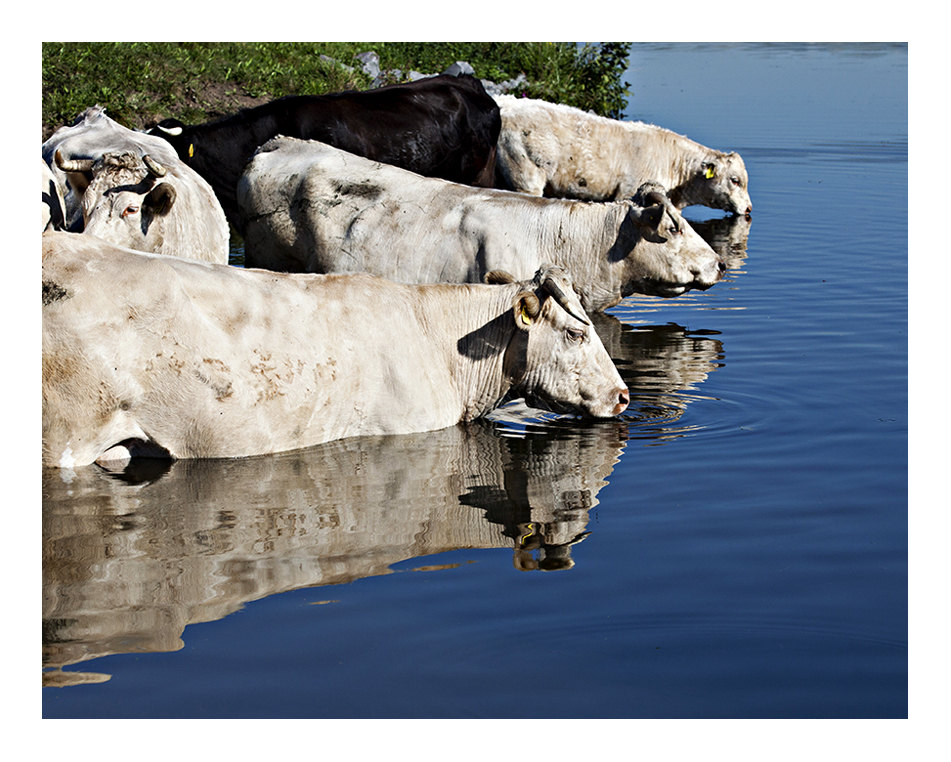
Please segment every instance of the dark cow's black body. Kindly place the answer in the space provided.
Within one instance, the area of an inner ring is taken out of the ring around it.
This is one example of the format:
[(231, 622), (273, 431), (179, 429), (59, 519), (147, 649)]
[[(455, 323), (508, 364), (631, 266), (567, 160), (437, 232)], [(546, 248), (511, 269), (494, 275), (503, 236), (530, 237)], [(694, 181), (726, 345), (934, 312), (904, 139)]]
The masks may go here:
[[(236, 188), (241, 174), (257, 148), (277, 135), (321, 141), (346, 151), (424, 175), (476, 186), (492, 187), (494, 183), (496, 143), (502, 126), (498, 106), (476, 78), (469, 76), (440, 75), (421, 80), (364, 91), (352, 91), (316, 96), (290, 96), (205, 124), (187, 126), (173, 119), (165, 119), (148, 132), (166, 139), (174, 147), (181, 159), (208, 181), (216, 193), (230, 222), (240, 231), (243, 227), (237, 213)], [(177, 135), (168, 134), (177, 127), (182, 131)]]

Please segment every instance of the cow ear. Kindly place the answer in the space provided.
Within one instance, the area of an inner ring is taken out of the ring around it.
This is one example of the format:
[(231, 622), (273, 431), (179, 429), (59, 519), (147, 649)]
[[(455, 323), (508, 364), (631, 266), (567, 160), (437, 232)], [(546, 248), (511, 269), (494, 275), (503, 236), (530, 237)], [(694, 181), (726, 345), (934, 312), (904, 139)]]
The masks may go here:
[(176, 192), (173, 186), (168, 183), (163, 182), (156, 185), (145, 197), (145, 202), (155, 215), (165, 215), (170, 211), (174, 203), (176, 196)]
[(523, 330), (528, 330), (541, 312), (541, 304), (537, 296), (531, 292), (523, 292), (516, 298), (514, 306), (514, 314), (516, 325)]
[(664, 243), (668, 240), (660, 234), (660, 228), (665, 212), (665, 207), (661, 203), (641, 209), (634, 209), (633, 219), (638, 228), (640, 233), (645, 239), (654, 243)]
[(707, 179), (713, 179), (716, 175), (717, 170), (717, 166), (715, 162), (704, 162), (702, 166), (704, 173), (704, 177)]
[(655, 205), (644, 208), (638, 216), (637, 220), (639, 225), (656, 231), (659, 227), (665, 210), (663, 204), (655, 204)]

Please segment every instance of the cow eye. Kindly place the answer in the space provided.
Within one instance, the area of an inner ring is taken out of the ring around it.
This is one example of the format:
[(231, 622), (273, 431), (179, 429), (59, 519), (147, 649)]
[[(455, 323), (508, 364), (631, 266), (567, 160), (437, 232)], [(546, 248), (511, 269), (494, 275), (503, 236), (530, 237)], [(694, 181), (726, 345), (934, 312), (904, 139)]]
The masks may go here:
[(733, 185), (738, 186), (740, 186), (740, 181), (738, 177), (731, 177), (731, 181)]
[(134, 204), (127, 207), (122, 213), (122, 217), (127, 217), (138, 213), (140, 208), (139, 205), (134, 205)]
[(571, 327), (567, 327), (566, 330), (566, 335), (569, 340), (573, 342), (579, 341), (584, 338), (585, 334), (584, 330)]

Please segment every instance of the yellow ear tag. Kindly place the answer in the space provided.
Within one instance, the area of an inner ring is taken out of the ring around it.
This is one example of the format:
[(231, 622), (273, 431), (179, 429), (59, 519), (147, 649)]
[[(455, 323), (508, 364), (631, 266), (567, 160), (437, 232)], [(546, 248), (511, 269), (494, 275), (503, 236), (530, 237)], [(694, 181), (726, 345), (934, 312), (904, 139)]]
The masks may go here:
[(715, 175), (715, 168), (712, 166), (708, 166), (705, 172), (705, 177), (708, 179), (712, 179)]
[(529, 313), (525, 305), (523, 304), (520, 311), (520, 316), (522, 320), (526, 326), (530, 326), (533, 322), (533, 318)]
[(189, 144), (189, 150), (188, 152), (189, 158), (193, 157), (194, 153), (194, 148), (193, 144)]
[(535, 534), (534, 525), (533, 523), (527, 523), (527, 532), (519, 538), (519, 543), (520, 547), (524, 545), (526, 540)]

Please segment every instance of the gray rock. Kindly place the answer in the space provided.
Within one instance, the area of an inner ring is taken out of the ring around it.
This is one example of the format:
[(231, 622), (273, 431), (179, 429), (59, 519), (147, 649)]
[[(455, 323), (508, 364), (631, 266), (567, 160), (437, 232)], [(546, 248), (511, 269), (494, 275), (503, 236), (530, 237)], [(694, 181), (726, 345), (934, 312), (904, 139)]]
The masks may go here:
[(466, 62), (458, 61), (449, 66), (442, 74), (446, 74), (455, 76), (466, 75), (474, 75), (475, 72), (472, 66)]
[(528, 83), (527, 77), (521, 72), (517, 77), (499, 83), (495, 83), (488, 80), (482, 80), (482, 83), (488, 93), (493, 96), (509, 92), (515, 90)]
[(379, 58), (378, 54), (372, 51), (368, 51), (356, 55), (355, 59), (361, 62), (363, 70), (366, 74), (374, 79), (378, 77), (380, 73)]
[[(367, 51), (354, 56), (360, 62), (364, 72), (373, 78), (370, 89), (378, 87), (388, 82), (402, 81), (404, 77), (403, 71), (398, 69), (384, 71), (380, 70), (378, 54), (372, 51)], [(481, 81), (487, 92), (491, 95), (496, 95), (516, 90), (526, 84), (528, 80), (524, 74), (519, 74), (517, 77), (498, 83), (483, 79)], [(457, 61), (447, 67), (443, 73), (455, 76), (466, 75), (475, 76), (475, 69), (466, 61)], [(405, 77), (411, 81), (415, 81), (437, 75), (423, 73), (411, 70)], [(353, 69), (322, 55), (322, 59), (336, 63), (347, 69)]]

